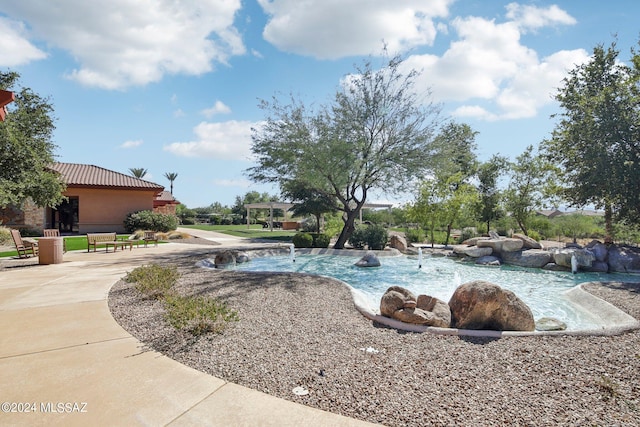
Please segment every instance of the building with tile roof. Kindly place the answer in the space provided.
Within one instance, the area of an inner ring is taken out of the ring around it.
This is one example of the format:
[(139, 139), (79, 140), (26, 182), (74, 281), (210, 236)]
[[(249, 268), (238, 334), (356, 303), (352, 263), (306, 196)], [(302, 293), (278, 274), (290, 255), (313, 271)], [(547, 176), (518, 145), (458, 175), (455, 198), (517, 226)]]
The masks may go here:
[[(129, 213), (145, 210), (154, 210), (155, 199), (163, 194), (164, 186), (155, 183), (93, 165), (66, 163), (54, 163), (50, 168), (61, 175), (67, 187), (63, 194), (68, 199), (56, 208), (41, 208), (27, 204), (22, 210), (6, 209), (2, 217), (3, 224), (15, 228), (29, 228), (34, 229), (55, 228), (66, 234), (83, 234), (89, 232), (124, 232), (124, 220)], [(162, 205), (168, 205), (167, 200)]]

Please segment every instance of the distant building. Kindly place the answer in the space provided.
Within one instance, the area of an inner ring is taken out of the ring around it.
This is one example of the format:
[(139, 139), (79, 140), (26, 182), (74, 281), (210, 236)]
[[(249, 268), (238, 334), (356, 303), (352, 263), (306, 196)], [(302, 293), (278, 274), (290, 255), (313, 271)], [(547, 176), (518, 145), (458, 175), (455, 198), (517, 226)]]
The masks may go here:
[(0, 209), (0, 219), (4, 225), (14, 228), (27, 228), (34, 229), (55, 228), (64, 233), (75, 234), (83, 234), (89, 232), (125, 232), (123, 221), (127, 214), (143, 210), (157, 210), (158, 212), (175, 214), (175, 207), (179, 202), (172, 197), (165, 196), (164, 187), (155, 183), (93, 165), (66, 163), (54, 163), (50, 169), (60, 174), (67, 185), (67, 189), (63, 194), (68, 199), (55, 208), (41, 208), (28, 201), (22, 209), (11, 207)]

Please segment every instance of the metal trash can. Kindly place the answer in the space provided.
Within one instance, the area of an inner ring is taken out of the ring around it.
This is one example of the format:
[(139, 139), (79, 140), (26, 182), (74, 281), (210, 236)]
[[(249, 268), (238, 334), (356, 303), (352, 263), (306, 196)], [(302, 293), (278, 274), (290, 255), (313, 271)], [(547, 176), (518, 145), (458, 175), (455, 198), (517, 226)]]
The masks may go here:
[(38, 239), (39, 264), (55, 264), (63, 262), (63, 237), (42, 237)]

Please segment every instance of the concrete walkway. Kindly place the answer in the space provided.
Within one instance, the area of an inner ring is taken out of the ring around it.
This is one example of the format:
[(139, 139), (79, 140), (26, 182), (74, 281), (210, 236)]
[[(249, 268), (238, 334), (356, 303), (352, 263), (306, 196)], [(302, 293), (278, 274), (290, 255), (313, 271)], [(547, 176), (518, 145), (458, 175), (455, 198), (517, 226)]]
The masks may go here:
[[(145, 263), (168, 261), (174, 257), (197, 252), (208, 253), (213, 247), (171, 243), (152, 247), (106, 253), (102, 250), (96, 253), (76, 252), (64, 254), (64, 263), (43, 266), (27, 262), (15, 267), (0, 269), (0, 402), (2, 406), (0, 425), (48, 425), (172, 426), (191, 425), (234, 426), (361, 426), (369, 424), (284, 400), (222, 380), (187, 367), (154, 351), (149, 350), (116, 323), (109, 312), (107, 301), (109, 289), (130, 270)], [(230, 239), (219, 243), (235, 246), (243, 242), (225, 235), (217, 235), (219, 239)], [(203, 238), (215, 239), (217, 234), (199, 234)]]

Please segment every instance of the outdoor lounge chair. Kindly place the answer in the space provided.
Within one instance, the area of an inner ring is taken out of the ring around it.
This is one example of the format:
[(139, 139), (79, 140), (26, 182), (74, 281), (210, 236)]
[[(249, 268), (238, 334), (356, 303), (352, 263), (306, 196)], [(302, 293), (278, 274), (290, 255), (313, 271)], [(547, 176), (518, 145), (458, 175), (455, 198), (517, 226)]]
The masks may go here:
[[(44, 229), (43, 231), (44, 237), (61, 237), (60, 232), (58, 229)], [(65, 253), (67, 252), (66, 247), (66, 242), (63, 238), (63, 252)]]
[(19, 231), (20, 230), (11, 229), (10, 231), (19, 256), (19, 258), (26, 258), (30, 256), (38, 256), (38, 246), (37, 242), (29, 240), (23, 240)]

